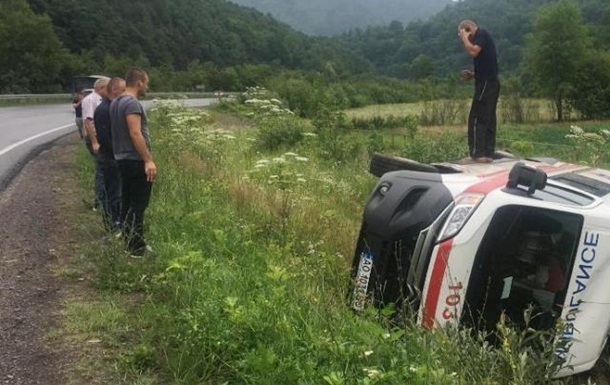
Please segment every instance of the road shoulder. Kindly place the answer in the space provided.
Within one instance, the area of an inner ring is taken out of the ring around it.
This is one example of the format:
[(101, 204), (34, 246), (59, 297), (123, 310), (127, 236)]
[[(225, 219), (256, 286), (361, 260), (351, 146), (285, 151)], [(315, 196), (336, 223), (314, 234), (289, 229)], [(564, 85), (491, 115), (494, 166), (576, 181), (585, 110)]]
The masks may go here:
[(57, 338), (57, 331), (63, 328), (65, 304), (77, 293), (89, 290), (86, 277), (72, 267), (78, 255), (77, 251), (79, 231), (77, 217), (85, 211), (78, 187), (78, 171), (74, 155), (79, 145), (77, 137), (71, 135), (58, 141), (29, 162), (0, 195), (0, 266), (0, 384), (66, 384), (68, 375), (76, 366), (79, 354), (64, 338)]

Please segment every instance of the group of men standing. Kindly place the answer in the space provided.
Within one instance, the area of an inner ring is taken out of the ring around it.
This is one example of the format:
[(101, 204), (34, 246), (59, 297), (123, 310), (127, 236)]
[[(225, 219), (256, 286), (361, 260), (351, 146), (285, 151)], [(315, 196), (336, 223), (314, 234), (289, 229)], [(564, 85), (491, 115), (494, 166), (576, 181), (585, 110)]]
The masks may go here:
[(148, 90), (149, 75), (142, 69), (132, 67), (124, 78), (99, 78), (94, 85), (94, 91), (83, 99), (80, 103), (84, 128), (83, 138), (88, 149), (95, 161), (95, 202), (102, 209), (105, 226), (108, 230), (122, 235), (130, 255), (140, 257), (151, 250), (144, 241), (144, 213), (148, 205), (157, 170), (152, 158), (146, 111), (139, 100)]

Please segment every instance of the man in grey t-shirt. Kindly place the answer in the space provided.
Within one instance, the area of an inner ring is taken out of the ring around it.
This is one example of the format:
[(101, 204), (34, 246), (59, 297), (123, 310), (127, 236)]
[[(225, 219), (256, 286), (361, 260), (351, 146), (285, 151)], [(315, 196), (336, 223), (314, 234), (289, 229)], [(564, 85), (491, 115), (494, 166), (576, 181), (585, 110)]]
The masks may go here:
[(122, 192), (121, 222), (123, 226), (123, 235), (128, 249), (132, 256), (142, 257), (149, 248), (144, 241), (143, 230), (144, 213), (149, 203), (153, 183), (157, 173), (157, 169), (152, 157), (146, 113), (138, 98), (146, 94), (149, 79), (147, 73), (140, 68), (131, 68), (125, 76), (126, 92), (111, 102), (110, 109), (112, 143), (114, 158), (117, 160), (121, 176)]
[(117, 98), (117, 102), (113, 104), (111, 111), (117, 112), (117, 114), (112, 114), (112, 144), (114, 156), (116, 160), (122, 160), (129, 159), (142, 161), (143, 158), (136, 148), (131, 138), (126, 116), (133, 114), (140, 116), (140, 131), (143, 138), (145, 146), (149, 153), (151, 152), (150, 141), (150, 135), (148, 129), (148, 121), (146, 112), (140, 102), (135, 97), (125, 94)]

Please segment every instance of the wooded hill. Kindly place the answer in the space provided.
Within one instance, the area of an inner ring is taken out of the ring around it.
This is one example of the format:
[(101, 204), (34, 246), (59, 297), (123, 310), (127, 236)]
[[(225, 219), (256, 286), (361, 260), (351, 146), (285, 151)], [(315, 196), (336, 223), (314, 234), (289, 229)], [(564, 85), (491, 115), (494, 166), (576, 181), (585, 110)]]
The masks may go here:
[(49, 15), (61, 41), (73, 53), (89, 52), (97, 59), (102, 59), (105, 55), (126, 56), (133, 58), (145, 57), (153, 66), (172, 65), (178, 68), (185, 68), (192, 61), (209, 61), (226, 66), (247, 63), (267, 63), (289, 68), (312, 69), (320, 68), (320, 60), (350, 63), (357, 58), (337, 43), (310, 38), (277, 21), (271, 17), (251, 9), (221, 0), (132, 0), (127, 2), (118, 0), (28, 0), (36, 13)]
[[(465, 0), (451, 4), (427, 21), (418, 21), (405, 25), (397, 21), (387, 25), (354, 30), (339, 37), (329, 38), (307, 36), (263, 13), (223, 0), (59, 0), (1, 0), (0, 5), (0, 92), (53, 92), (66, 90), (72, 75), (98, 73), (120, 76), (129, 65), (141, 65), (153, 72), (153, 85), (156, 90), (191, 90), (198, 85), (205, 85), (206, 89), (239, 90), (246, 86), (266, 83), (270, 78), (281, 74), (286, 79), (316, 76), (322, 81), (342, 79), (357, 85), (354, 77), (370, 79), (376, 76), (388, 76), (413, 80), (444, 77), (471, 63), (456, 35), (456, 25), (462, 18), (472, 18), (489, 31), (496, 40), (502, 74), (517, 72), (522, 61), (525, 38), (530, 31), (538, 8), (555, 0)], [(610, 48), (610, 4), (605, 0), (573, 0), (580, 7), (596, 48)], [(397, 101), (405, 98), (383, 97), (376, 99)]]
[[(470, 59), (463, 51), (461, 43), (457, 37), (457, 26), (460, 20), (471, 19), (490, 32), (496, 43), (501, 72), (514, 72), (518, 70), (521, 60), (527, 34), (531, 33), (534, 19), (539, 8), (545, 5), (558, 2), (554, 0), (464, 0), (447, 7), (427, 21), (417, 21), (404, 26), (400, 23), (394, 22), (386, 26), (371, 27), (364, 29), (357, 29), (343, 35), (341, 39), (352, 49), (368, 60), (381, 73), (393, 76), (417, 78), (430, 75), (443, 76), (470, 64)], [(602, 48), (610, 48), (610, 2), (603, 0), (575, 0), (582, 10), (583, 18), (589, 28), (595, 45)]]
[(451, 4), (451, 0), (303, 0), (230, 0), (235, 3), (252, 7), (262, 12), (267, 13), (301, 31), (311, 35), (338, 35), (352, 29), (378, 25), (386, 25), (395, 20), (405, 24), (420, 19), (424, 20), (442, 10), (446, 5)]

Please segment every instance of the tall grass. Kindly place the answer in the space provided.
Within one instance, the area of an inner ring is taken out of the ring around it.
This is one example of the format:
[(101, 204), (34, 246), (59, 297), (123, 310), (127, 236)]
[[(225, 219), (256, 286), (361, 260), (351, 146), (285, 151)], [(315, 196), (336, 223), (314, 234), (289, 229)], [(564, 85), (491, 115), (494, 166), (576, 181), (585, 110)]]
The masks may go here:
[[(306, 134), (289, 148), (278, 147), (275, 151), (264, 150), (253, 128), (222, 130), (209, 115), (175, 106), (160, 106), (151, 116), (155, 160), (160, 170), (146, 219), (148, 239), (155, 250), (155, 257), (134, 261), (124, 256), (119, 245), (108, 247), (95, 257), (99, 273), (99, 286), (106, 291), (141, 294), (136, 318), (137, 344), (127, 347), (118, 365), (128, 372), (153, 373), (162, 383), (189, 384), (546, 384), (552, 371), (552, 344), (540, 337), (544, 349), (534, 349), (527, 341), (528, 336), (505, 327), (500, 335), (502, 349), (493, 347), (479, 334), (467, 330), (423, 331), (409, 320), (399, 325), (393, 323), (393, 308), (357, 315), (348, 309), (345, 301), (350, 280), (349, 269), (363, 206), (375, 180), (366, 173), (366, 148), (350, 161), (332, 158), (321, 152), (320, 136)], [(343, 136), (338, 143), (351, 142)]]

